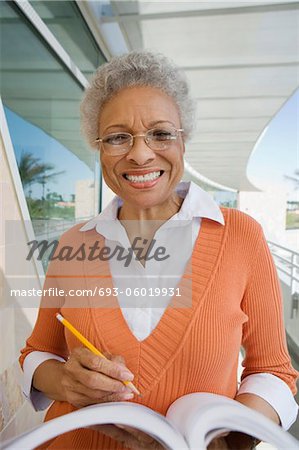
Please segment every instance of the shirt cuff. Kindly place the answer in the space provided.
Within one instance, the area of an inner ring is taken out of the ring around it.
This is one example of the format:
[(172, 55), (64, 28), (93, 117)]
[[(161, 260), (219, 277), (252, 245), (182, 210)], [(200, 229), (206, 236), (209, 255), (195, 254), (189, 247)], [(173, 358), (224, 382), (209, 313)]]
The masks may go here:
[(237, 395), (247, 393), (255, 394), (269, 403), (277, 413), (280, 419), (281, 425), (283, 429), (288, 430), (295, 421), (298, 413), (298, 406), (288, 385), (282, 380), (280, 378), (269, 373), (261, 373), (249, 375), (241, 382)]
[(46, 352), (34, 351), (27, 355), (24, 361), (23, 368), (23, 393), (24, 395), (32, 405), (35, 411), (39, 411), (47, 409), (54, 400), (49, 399), (45, 394), (39, 391), (32, 386), (32, 382), (34, 373), (38, 366), (45, 361), (50, 359), (54, 359), (65, 363), (65, 359), (54, 354)]

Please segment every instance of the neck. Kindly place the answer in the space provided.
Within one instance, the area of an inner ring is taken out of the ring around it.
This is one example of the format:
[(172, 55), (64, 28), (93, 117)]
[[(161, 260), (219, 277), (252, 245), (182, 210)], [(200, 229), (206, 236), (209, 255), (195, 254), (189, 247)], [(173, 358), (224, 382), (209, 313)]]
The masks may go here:
[(178, 196), (178, 195), (175, 191), (172, 195), (161, 204), (152, 207), (146, 208), (137, 208), (133, 205), (125, 203), (122, 206), (119, 210), (118, 215), (118, 220), (133, 220), (140, 221), (155, 220), (164, 222), (168, 220), (175, 214), (179, 211), (184, 199)]
[[(178, 212), (184, 199), (180, 197), (174, 192), (173, 195), (162, 204), (155, 207), (144, 209), (135, 208), (130, 205), (124, 203), (120, 209), (118, 214), (118, 218), (121, 222), (125, 229), (129, 240), (132, 244), (137, 236), (143, 240), (143, 255), (146, 253), (151, 242), (154, 237), (156, 232), (163, 224), (165, 222)], [(142, 265), (145, 265), (145, 261), (140, 261)]]

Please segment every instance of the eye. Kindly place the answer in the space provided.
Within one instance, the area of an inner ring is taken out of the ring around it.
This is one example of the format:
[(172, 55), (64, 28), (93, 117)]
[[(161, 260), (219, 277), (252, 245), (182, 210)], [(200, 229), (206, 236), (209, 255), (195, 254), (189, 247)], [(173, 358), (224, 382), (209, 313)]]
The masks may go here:
[(131, 137), (131, 135), (127, 133), (113, 133), (115, 134), (108, 135), (103, 138), (103, 143), (105, 144), (118, 146), (126, 143), (130, 141)]
[(176, 135), (174, 130), (160, 129), (152, 129), (154, 130), (150, 130), (149, 133), (150, 138), (151, 138), (156, 141), (165, 141), (172, 140), (176, 138)]

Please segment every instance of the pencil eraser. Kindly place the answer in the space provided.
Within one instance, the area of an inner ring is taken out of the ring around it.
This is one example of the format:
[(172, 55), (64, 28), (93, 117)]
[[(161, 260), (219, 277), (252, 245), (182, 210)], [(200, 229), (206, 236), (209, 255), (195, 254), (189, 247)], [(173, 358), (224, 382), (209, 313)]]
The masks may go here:
[(57, 313), (56, 312), (56, 317), (61, 323), (63, 320), (63, 318), (61, 314)]

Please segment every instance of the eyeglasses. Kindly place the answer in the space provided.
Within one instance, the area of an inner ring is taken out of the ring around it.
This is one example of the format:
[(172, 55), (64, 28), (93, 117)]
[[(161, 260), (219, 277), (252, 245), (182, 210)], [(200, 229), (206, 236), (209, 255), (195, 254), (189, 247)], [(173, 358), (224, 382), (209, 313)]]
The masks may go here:
[(178, 138), (180, 133), (184, 131), (183, 129), (177, 129), (173, 127), (168, 127), (166, 128), (156, 128), (148, 130), (145, 134), (137, 134), (133, 135), (127, 132), (120, 132), (112, 133), (97, 139), (94, 141), (102, 144), (104, 153), (105, 153), (111, 156), (119, 156), (128, 153), (134, 144), (134, 138), (139, 137), (143, 137), (148, 147), (155, 151), (160, 151), (167, 150)]

